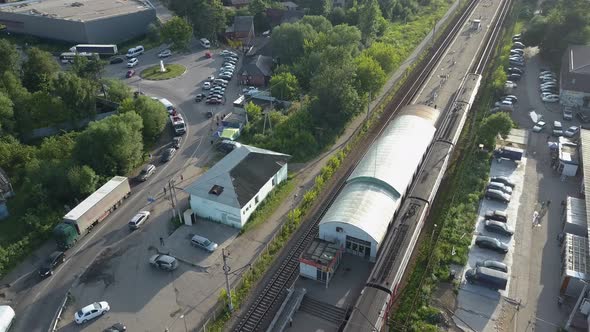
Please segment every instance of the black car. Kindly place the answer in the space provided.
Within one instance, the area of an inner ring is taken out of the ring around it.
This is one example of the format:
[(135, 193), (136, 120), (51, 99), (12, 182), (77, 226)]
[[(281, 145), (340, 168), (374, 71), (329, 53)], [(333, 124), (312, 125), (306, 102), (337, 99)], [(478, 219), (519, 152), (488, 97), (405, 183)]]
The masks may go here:
[(475, 241), (475, 244), (481, 248), (490, 249), (500, 253), (504, 254), (508, 252), (508, 246), (503, 242), (502, 242), (495, 238), (487, 236), (478, 236)]
[(211, 94), (208, 96), (207, 97), (208, 100), (211, 99), (215, 98), (221, 100), (223, 100), (223, 96), (221, 94), (215, 93), (213, 94)]
[(202, 101), (204, 99), (205, 95), (201, 93), (197, 94), (195, 97), (195, 101), (198, 102)]
[(517, 74), (511, 74), (509, 75), (508, 75), (507, 79), (514, 82), (515, 81), (519, 81), (521, 79), (521, 75)]
[(513, 188), (515, 187), (515, 183), (508, 178), (504, 176), (496, 176), (490, 178), (490, 182), (498, 182), (510, 187)]
[(176, 149), (174, 148), (168, 148), (170, 149), (166, 149), (163, 154), (161, 159), (163, 163), (171, 160), (174, 156), (176, 152)]
[(498, 222), (500, 221), (490, 220), (486, 220), (484, 226), (484, 228), (488, 231), (496, 233), (507, 236), (512, 236), (514, 233), (514, 231), (508, 227), (506, 223)]
[(110, 64), (117, 64), (125, 62), (123, 61), (125, 60), (121, 57), (113, 57), (115, 58), (111, 58), (109, 61)]
[(511, 195), (505, 193), (499, 190), (487, 188), (485, 192), (485, 198), (488, 199), (496, 200), (505, 203), (509, 203), (511, 198)]
[(172, 147), (176, 149), (179, 149), (181, 145), (182, 141), (182, 137), (180, 136), (176, 136), (178, 137), (174, 137), (172, 141)]
[(39, 275), (42, 277), (47, 277), (52, 275), (55, 268), (65, 261), (65, 256), (64, 252), (60, 251), (55, 251), (49, 256), (40, 268), (39, 271)]
[(486, 220), (493, 220), (506, 223), (508, 219), (508, 217), (506, 213), (502, 211), (496, 210), (490, 210), (486, 212), (484, 216)]
[(104, 332), (123, 332), (127, 331), (127, 327), (124, 325), (120, 323), (115, 323), (115, 324), (108, 328), (103, 331)]

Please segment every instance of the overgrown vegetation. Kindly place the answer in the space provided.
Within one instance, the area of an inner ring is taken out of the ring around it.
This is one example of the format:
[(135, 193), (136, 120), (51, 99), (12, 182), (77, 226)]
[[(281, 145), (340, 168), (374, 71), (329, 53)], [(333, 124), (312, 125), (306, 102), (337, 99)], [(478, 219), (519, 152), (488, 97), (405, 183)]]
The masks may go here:
[[(501, 85), (494, 81), (498, 78), (497, 70), (489, 75), (493, 78), (483, 85), (461, 136), (455, 156), (455, 161), (448, 170), (449, 175), (441, 187), (449, 194), (438, 195), (431, 213), (429, 223), (422, 232), (433, 236), (424, 238), (419, 247), (415, 264), (411, 267), (411, 272), (390, 321), (393, 330), (416, 331), (437, 331), (438, 321), (433, 320), (433, 312), (439, 311), (428, 304), (438, 282), (449, 281), (451, 265), (462, 265), (466, 264), (473, 231), (477, 217), (477, 212), (489, 174), (491, 154), (478, 148), (478, 144), (484, 144), (487, 149), (493, 149), (497, 135), (506, 136), (513, 124), (508, 114), (502, 113), (488, 115), (487, 111), (494, 101), (499, 89), (503, 89), (503, 81)], [(502, 68), (502, 57), (491, 67)], [(511, 44), (510, 36), (503, 41), (502, 45)], [(433, 230), (433, 225), (439, 226)]]
[(178, 64), (166, 64), (165, 66), (166, 72), (160, 72), (160, 65), (158, 65), (144, 69), (140, 74), (143, 79), (152, 80), (164, 80), (173, 78), (177, 77), (181, 75), (186, 71), (186, 67), (182, 65)]
[[(105, 63), (78, 58), (68, 71), (62, 71), (51, 54), (36, 48), (28, 49), (26, 60), (20, 65), (18, 61), (19, 57), (13, 44), (5, 40), (0, 40), (0, 52), (3, 56), (3, 62), (0, 68), (0, 166), (7, 174), (16, 195), (7, 201), (10, 217), (0, 222), (0, 276), (49, 237), (52, 229), (61, 219), (67, 210), (77, 204), (112, 176), (126, 174), (143, 162), (145, 147), (156, 139), (166, 125), (167, 113), (163, 106), (145, 95), (133, 100), (130, 90), (119, 82), (101, 80), (101, 74)], [(77, 125), (80, 120), (91, 118), (97, 113), (97, 96), (123, 103), (119, 114), (92, 123), (86, 128), (42, 139), (32, 145), (30, 138), (34, 129), (66, 123)], [(102, 91), (102, 96), (98, 95), (97, 91)]]

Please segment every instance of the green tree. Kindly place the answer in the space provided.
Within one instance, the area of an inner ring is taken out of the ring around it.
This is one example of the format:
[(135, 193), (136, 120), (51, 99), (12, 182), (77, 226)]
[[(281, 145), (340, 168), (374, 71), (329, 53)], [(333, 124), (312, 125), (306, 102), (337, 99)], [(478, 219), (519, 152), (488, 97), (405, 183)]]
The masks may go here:
[(486, 147), (491, 148), (495, 147), (496, 136), (500, 135), (504, 138), (506, 138), (514, 124), (511, 119), (509, 114), (502, 112), (493, 114), (485, 118), (480, 125), (480, 128), (478, 132), (478, 135), (481, 141)]
[(135, 99), (125, 99), (119, 108), (119, 112), (123, 114), (131, 111), (136, 113), (141, 116), (143, 125), (142, 133), (145, 144), (152, 144), (159, 136), (165, 127), (168, 118), (166, 109), (161, 103), (146, 96), (140, 96)]
[(379, 30), (379, 23), (382, 18), (382, 16), (377, 0), (367, 0), (359, 7), (359, 22), (358, 27), (362, 34), (362, 39), (365, 44), (369, 45), (376, 36)]
[(7, 95), (1, 92), (0, 93), (0, 137), (6, 135), (4, 134), (9, 134), (13, 133), (14, 125), (15, 125), (13, 107), (13, 103)]
[(28, 163), (35, 159), (35, 148), (21, 144), (15, 137), (8, 135), (0, 138), (0, 167), (5, 170), (8, 174), (16, 176), (18, 177), (11, 180), (19, 183), (21, 179), (17, 176), (22, 175)]
[(357, 54), (359, 49), (361, 38), (361, 33), (358, 28), (346, 24), (342, 24), (333, 27), (327, 34), (327, 39), (325, 44), (337, 47), (342, 47), (348, 49), (347, 53), (354, 55), (353, 56)]
[(76, 140), (78, 133), (74, 132), (70, 132), (65, 134), (44, 138), (41, 144), (38, 148), (36, 152), (36, 158), (40, 160), (47, 160), (70, 161), (75, 146)]
[(70, 72), (59, 72), (53, 81), (52, 88), (52, 93), (63, 101), (64, 105), (74, 121), (86, 118), (95, 114), (96, 104), (96, 87), (94, 83), (89, 80), (83, 79)]
[(14, 44), (9, 41), (5, 39), (0, 39), (0, 59), (3, 59), (0, 63), (0, 73), (5, 73), (3, 72), (9, 71), (13, 73), (17, 73), (19, 67), (18, 63), (19, 55)]
[(161, 30), (161, 34), (164, 40), (165, 41), (172, 44), (172, 48), (182, 50), (187, 49), (191, 39), (193, 32), (193, 28), (188, 24), (186, 20), (177, 16), (173, 16), (170, 20), (163, 24)]
[(67, 108), (61, 99), (52, 95), (48, 92), (42, 91), (33, 92), (28, 100), (27, 105), (24, 109), (14, 114), (15, 115), (19, 129), (23, 133), (27, 133), (32, 129), (45, 127), (67, 122), (73, 118), (72, 110)]
[(264, 0), (252, 0), (248, 5), (248, 10), (250, 14), (250, 15), (254, 16), (258, 14), (263, 13), (269, 6), (268, 2)]
[(503, 91), (505, 83), (507, 79), (507, 75), (502, 66), (500, 66), (493, 72), (492, 77), (492, 87), (497, 93)]
[(90, 60), (85, 57), (76, 56), (72, 65), (71, 71), (81, 78), (87, 79), (96, 82), (101, 79), (107, 62), (98, 58)]
[(22, 84), (30, 91), (49, 90), (49, 84), (56, 73), (60, 70), (60, 66), (49, 52), (43, 51), (35, 47), (32, 48), (27, 51), (27, 57), (22, 66)]
[(282, 100), (294, 100), (298, 98), (299, 92), (299, 86), (297, 78), (293, 74), (285, 72), (273, 75), (270, 81), (271, 95)]
[(81, 164), (91, 166), (99, 175), (106, 176), (123, 175), (128, 173), (137, 165), (141, 162), (143, 153), (142, 126), (142, 120), (140, 116), (133, 112), (129, 112), (123, 114), (111, 116), (100, 121), (93, 122), (77, 137), (74, 152), (75, 159)]
[(280, 64), (291, 64), (304, 54), (304, 44), (306, 40), (312, 40), (316, 38), (317, 34), (313, 28), (309, 24), (291, 23), (284, 23), (279, 26), (274, 28), (271, 38), (271, 41), (273, 49), (273, 56), (278, 58)]
[(106, 98), (111, 101), (118, 103), (120, 103), (124, 100), (128, 98), (132, 98), (133, 96), (131, 89), (127, 84), (123, 83), (123, 81), (115, 79), (109, 79), (104, 82), (105, 86), (106, 94)]
[(377, 61), (370, 57), (365, 55), (362, 55), (355, 59), (356, 65), (356, 83), (357, 91), (364, 93), (370, 93), (374, 98), (378, 92), (385, 83), (386, 81), (386, 75), (385, 73)]
[(255, 104), (251, 102), (248, 102), (250, 103), (246, 104), (245, 109), (247, 113), (249, 122), (254, 123), (255, 123), (261, 120), (262, 116), (262, 109), (260, 106)]
[(376, 60), (380, 65), (383, 70), (387, 73), (391, 72), (400, 64), (401, 60), (394, 47), (391, 45), (380, 42), (375, 42), (365, 51), (367, 55)]
[(343, 8), (339, 7), (335, 7), (330, 13), (328, 17), (333, 26), (342, 24), (347, 23), (347, 18), (346, 13)]
[(311, 15), (306, 15), (301, 19), (299, 23), (304, 24), (308, 24), (313, 27), (315, 31), (319, 33), (324, 32), (322, 33), (327, 33), (332, 29), (332, 25), (330, 21), (323, 16)]
[(86, 165), (81, 166), (74, 166), (69, 169), (66, 176), (70, 187), (71, 196), (72, 195), (75, 197), (83, 197), (88, 195), (94, 192), (97, 188), (99, 178), (96, 174), (93, 169)]

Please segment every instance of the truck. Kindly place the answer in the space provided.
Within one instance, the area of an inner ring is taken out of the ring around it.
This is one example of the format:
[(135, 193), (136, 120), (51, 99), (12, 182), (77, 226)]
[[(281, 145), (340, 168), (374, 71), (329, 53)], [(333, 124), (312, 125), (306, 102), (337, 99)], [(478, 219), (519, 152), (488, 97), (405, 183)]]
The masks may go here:
[(474, 269), (470, 269), (465, 273), (465, 277), (468, 282), (473, 283), (478, 283), (493, 289), (505, 290), (507, 285), (508, 279), (508, 274), (504, 272), (484, 267), (478, 267)]
[(115, 176), (88, 197), (64, 216), (62, 222), (55, 227), (53, 231), (53, 235), (59, 249), (66, 250), (74, 246), (78, 239), (85, 235), (96, 225), (103, 220), (112, 212), (120, 206), (125, 198), (129, 197), (131, 191), (128, 178), (120, 176)]
[(69, 48), (70, 52), (82, 53), (83, 52), (92, 53), (96, 53), (102, 56), (108, 56), (117, 55), (118, 51), (117, 45), (111, 44), (79, 44)]
[(503, 147), (493, 151), (493, 156), (499, 160), (502, 159), (507, 159), (515, 161), (519, 161), (521, 160), (524, 153), (524, 150), (516, 148), (510, 147)]
[(177, 113), (173, 115), (170, 115), (170, 119), (174, 133), (177, 137), (186, 133), (186, 125), (184, 120), (181, 114)]

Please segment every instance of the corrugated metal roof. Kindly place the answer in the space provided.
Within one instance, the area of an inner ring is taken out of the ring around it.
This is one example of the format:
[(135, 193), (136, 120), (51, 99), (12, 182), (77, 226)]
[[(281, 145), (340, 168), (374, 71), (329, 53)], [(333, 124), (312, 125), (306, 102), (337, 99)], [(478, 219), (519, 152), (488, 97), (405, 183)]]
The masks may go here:
[(573, 197), (568, 197), (567, 202), (566, 221), (574, 224), (581, 225), (585, 227), (587, 226), (587, 221), (585, 201), (581, 199)]
[(365, 156), (349, 177), (347, 182), (360, 181), (368, 181), (377, 183), (400, 196), (403, 196), (434, 135), (436, 129), (434, 125), (438, 117), (439, 112), (429, 106), (425, 113), (425, 106), (419, 107), (415, 106), (403, 112), (400, 116), (390, 123), (378, 140), (373, 144)]
[(369, 236), (378, 243), (382, 241), (387, 231), (388, 226), (400, 202), (400, 197), (397, 195), (377, 184), (366, 182), (354, 182), (346, 185), (332, 204), (319, 224), (320, 232), (322, 227), (329, 224), (346, 224), (357, 228)]
[(73, 209), (68, 212), (64, 217), (64, 219), (73, 220), (77, 220), (93, 206), (105, 197), (121, 184), (122, 182), (127, 181), (126, 177), (119, 176), (115, 176), (110, 180), (93, 193), (82, 202)]
[[(285, 161), (289, 159), (289, 155), (279, 153), (246, 145), (242, 146), (234, 150), (218, 162), (184, 190), (190, 194), (199, 197), (200, 197), (226, 205), (238, 208), (242, 207), (238, 198), (238, 192), (242, 189), (235, 187), (244, 181), (235, 181), (231, 174), (232, 170), (242, 162), (251, 153), (257, 153), (284, 157)], [(211, 188), (215, 185), (223, 187), (222, 193), (218, 195), (209, 194)], [(268, 178), (272, 177), (273, 173)]]
[(564, 261), (564, 266), (567, 275), (584, 280), (589, 280), (590, 276), (590, 267), (588, 253), (588, 238), (582, 237), (572, 234), (565, 234), (563, 245)]
[[(590, 214), (589, 216), (590, 208), (590, 146), (590, 130), (585, 129), (581, 129), (580, 134), (580, 150), (582, 159), (583, 171), (583, 182), (586, 194), (585, 196), (586, 210), (586, 220), (590, 220)], [(587, 227), (588, 231), (588, 235), (590, 238), (590, 227)]]

